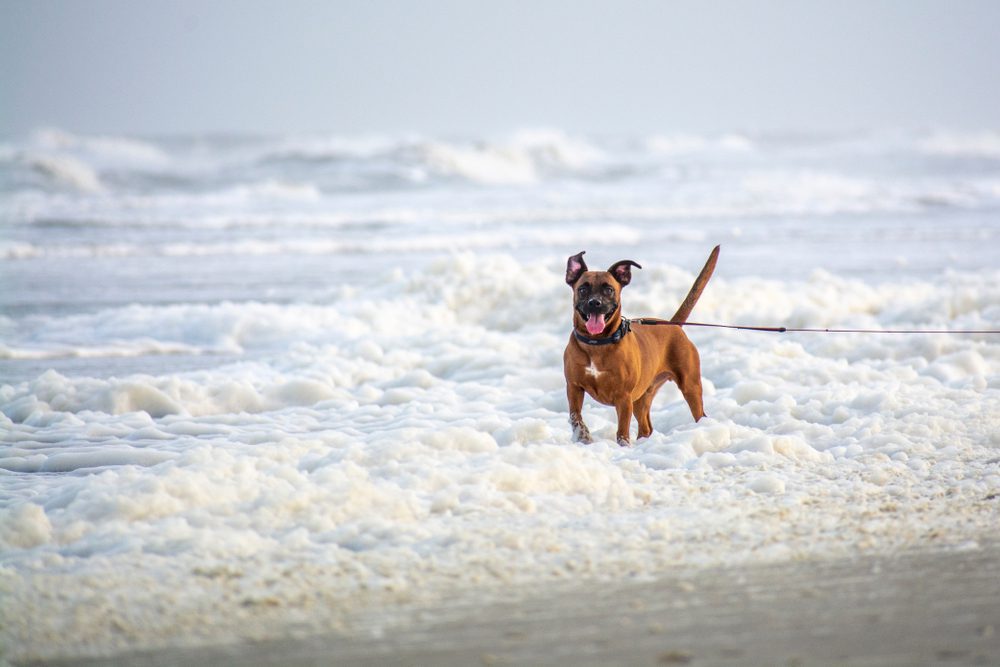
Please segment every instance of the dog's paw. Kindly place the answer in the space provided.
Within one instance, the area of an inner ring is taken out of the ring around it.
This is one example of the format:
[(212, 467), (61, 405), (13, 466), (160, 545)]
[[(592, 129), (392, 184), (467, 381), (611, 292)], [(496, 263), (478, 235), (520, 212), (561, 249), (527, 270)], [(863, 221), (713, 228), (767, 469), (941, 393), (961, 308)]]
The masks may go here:
[(573, 432), (574, 440), (583, 444), (593, 444), (593, 439), (587, 426), (581, 423), (581, 424), (573, 424)]
[(620, 447), (624, 447), (626, 448), (631, 447), (631, 444), (628, 438), (619, 438), (618, 437), (617, 442)]

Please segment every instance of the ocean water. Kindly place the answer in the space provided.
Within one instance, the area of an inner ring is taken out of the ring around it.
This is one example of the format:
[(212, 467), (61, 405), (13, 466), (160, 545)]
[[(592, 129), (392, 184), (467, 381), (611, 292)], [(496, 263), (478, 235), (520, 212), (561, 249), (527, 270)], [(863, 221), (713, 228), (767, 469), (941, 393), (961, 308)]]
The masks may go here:
[(722, 259), (691, 320), (733, 324), (808, 327), (999, 329), (1000, 325), (1000, 133), (900, 130), (829, 135), (577, 136), (550, 129), (471, 138), (411, 136), (157, 137), (83, 136), (51, 128), (0, 143), (0, 641), (10, 659), (31, 659), (326, 633), (387, 633), (419, 609), (464, 599), (535, 594), (556, 583), (654, 578), (672, 568), (831, 558), (919, 549), (970, 549), (995, 536), (1000, 480), (1000, 335), (766, 334), (689, 328), (702, 357), (707, 418), (695, 425), (676, 388), (667, 384), (653, 405), (654, 436), (626, 449), (614, 445), (614, 410), (588, 401), (583, 414), (598, 442), (588, 447), (571, 442), (560, 359), (571, 327), (571, 295), (563, 280), (566, 257), (585, 249), (592, 268), (628, 258), (641, 264), (623, 298), (628, 316), (670, 316), (714, 245), (722, 244)]

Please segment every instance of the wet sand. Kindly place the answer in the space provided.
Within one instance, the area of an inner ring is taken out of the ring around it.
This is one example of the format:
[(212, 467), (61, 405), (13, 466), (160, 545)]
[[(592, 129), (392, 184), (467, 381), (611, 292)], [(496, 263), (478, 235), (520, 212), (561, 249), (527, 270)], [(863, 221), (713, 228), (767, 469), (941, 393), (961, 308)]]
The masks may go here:
[(542, 592), (517, 602), (415, 608), (402, 625), (389, 624), (380, 632), (373, 628), (352, 636), (330, 636), (194, 649), (178, 649), (95, 658), (52, 661), (44, 664), (154, 666), (183, 665), (575, 665), (1000, 665), (1000, 548), (995, 544), (944, 552), (924, 552), (843, 560), (677, 571), (652, 582), (585, 586)]

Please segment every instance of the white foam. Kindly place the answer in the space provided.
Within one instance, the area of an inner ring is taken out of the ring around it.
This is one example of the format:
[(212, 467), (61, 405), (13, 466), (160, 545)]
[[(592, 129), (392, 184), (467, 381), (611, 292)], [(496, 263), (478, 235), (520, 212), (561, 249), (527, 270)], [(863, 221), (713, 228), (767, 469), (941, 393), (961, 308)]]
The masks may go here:
[[(393, 601), (539, 585), (568, 578), (613, 579), (624, 567), (637, 576), (652, 576), (663, 567), (822, 557), (899, 549), (929, 539), (962, 545), (994, 530), (995, 517), (979, 500), (1000, 487), (993, 461), (1000, 416), (1000, 345), (986, 338), (772, 336), (689, 330), (701, 350), (708, 417), (696, 425), (671, 384), (653, 406), (654, 435), (628, 450), (616, 447), (614, 411), (588, 402), (584, 413), (598, 442), (588, 447), (570, 442), (560, 359), (567, 333), (569, 297), (558, 262), (525, 265), (510, 257), (469, 254), (445, 259), (413, 273), (391, 272), (382, 285), (338, 304), (131, 308), (51, 323), (97, 341), (129, 329), (142, 336), (157, 332), (185, 345), (232, 343), (269, 351), (265, 356), (200, 371), (101, 379), (47, 373), (31, 381), (0, 388), (3, 441), (0, 469), (33, 476), (28, 487), (7, 483), (0, 532), (5, 552), (8, 600), (52, 608), (14, 622), (17, 656), (156, 645), (184, 636), (199, 641), (282, 636), (292, 622), (312, 633), (342, 621), (345, 606), (315, 605), (316, 590), (344, 601), (356, 612)], [(974, 322), (998, 306), (997, 275), (955, 274), (943, 280), (868, 286), (825, 273), (803, 283), (716, 278), (697, 309), (703, 319), (766, 320), (801, 317), (873, 325)], [(689, 271), (649, 266), (630, 289), (643, 314), (670, 313), (693, 279)], [(98, 607), (68, 630), (59, 610), (93, 593), (67, 583), (93, 577), (116, 594), (114, 607)], [(866, 506), (894, 517), (874, 530)], [(129, 638), (110, 631), (113, 618)]]

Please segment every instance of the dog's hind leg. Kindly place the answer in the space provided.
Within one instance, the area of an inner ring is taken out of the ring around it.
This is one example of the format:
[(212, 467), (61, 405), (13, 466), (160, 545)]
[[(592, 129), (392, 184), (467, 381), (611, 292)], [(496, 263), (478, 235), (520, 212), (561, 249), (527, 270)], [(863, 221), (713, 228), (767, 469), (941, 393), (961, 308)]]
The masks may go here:
[(696, 422), (705, 416), (702, 393), (702, 385), (700, 373), (700, 369), (695, 368), (695, 372), (682, 374), (678, 376), (676, 382), (690, 409), (692, 416)]
[(638, 423), (638, 438), (643, 438), (648, 437), (652, 434), (653, 430), (650, 413), (652, 403), (658, 391), (669, 378), (665, 375), (658, 377), (642, 396), (633, 403), (633, 411)]

